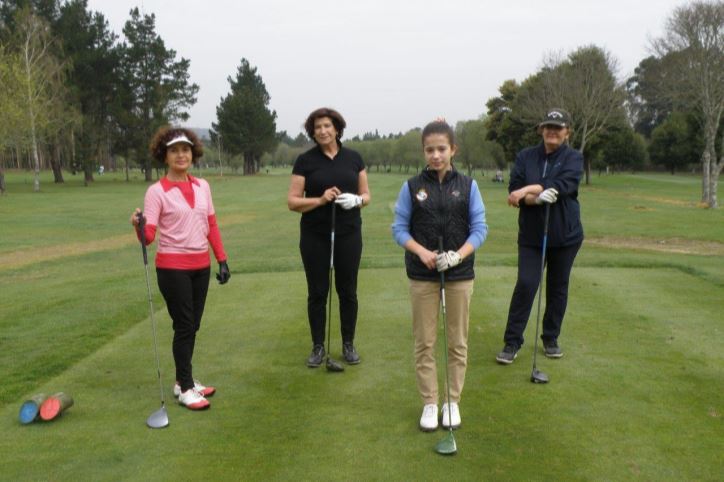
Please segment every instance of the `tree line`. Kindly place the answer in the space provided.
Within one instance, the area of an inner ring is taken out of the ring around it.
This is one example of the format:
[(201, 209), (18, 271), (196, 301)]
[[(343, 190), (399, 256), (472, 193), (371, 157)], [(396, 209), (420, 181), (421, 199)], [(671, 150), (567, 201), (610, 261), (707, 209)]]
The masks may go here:
[[(591, 170), (641, 169), (650, 164), (662, 166), (673, 173), (699, 165), (702, 176), (702, 203), (717, 208), (718, 179), (724, 164), (722, 114), (724, 101), (724, 4), (723, 0), (693, 1), (675, 9), (667, 19), (664, 35), (651, 41), (652, 55), (641, 61), (630, 79), (619, 79), (617, 59), (603, 48), (590, 44), (566, 53), (547, 53), (539, 70), (523, 80), (507, 79), (500, 85), (498, 95), (486, 101), (479, 118), (456, 123), (459, 148), (456, 164), (470, 173), (478, 169), (504, 170), (522, 147), (539, 142), (534, 127), (547, 108), (555, 106), (569, 110), (574, 120), (571, 144), (585, 155), (585, 182), (591, 182)], [(178, 57), (155, 31), (155, 17), (132, 9), (120, 37), (111, 31), (102, 13), (89, 11), (86, 0), (0, 0), (0, 117), (0, 189), (2, 185), (2, 167), (32, 166), (36, 173), (44, 166), (52, 168), (56, 182), (62, 182), (63, 168), (81, 171), (87, 183), (93, 180), (93, 172), (101, 162), (120, 159), (127, 174), (131, 166), (142, 167), (147, 181), (152, 179), (152, 160), (145, 150), (149, 137), (160, 125), (188, 120), (187, 109), (195, 103), (199, 87), (189, 77), (190, 60)], [(258, 71), (243, 57), (234, 76), (228, 76), (229, 92), (216, 107), (217, 121), (211, 125), (209, 146), (215, 157), (205, 159), (252, 175), (263, 165), (289, 165), (311, 142), (301, 133), (294, 138), (276, 130), (276, 112), (269, 109), (270, 96)], [(419, 126), (402, 133), (383, 135), (373, 131), (344, 142), (362, 154), (370, 169), (406, 171), (421, 169)]]

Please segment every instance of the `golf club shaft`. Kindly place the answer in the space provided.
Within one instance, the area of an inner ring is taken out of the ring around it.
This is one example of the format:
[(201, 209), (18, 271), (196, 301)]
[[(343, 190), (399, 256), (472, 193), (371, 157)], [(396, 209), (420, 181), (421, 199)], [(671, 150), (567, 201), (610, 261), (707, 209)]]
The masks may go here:
[(333, 201), (331, 208), (331, 220), (330, 243), (330, 256), (329, 279), (328, 311), (327, 322), (327, 359), (329, 359), (329, 355), (331, 335), (331, 324), (332, 302), (333, 295), (332, 286), (333, 282), (334, 260), (335, 239), (336, 209), (336, 205)]
[(141, 211), (138, 215), (142, 252), (143, 256), (147, 289), (150, 315), (152, 327), (154, 350), (159, 386), (162, 407), (165, 405), (165, 400), (160, 370), (160, 363), (157, 345), (157, 339), (156, 328), (150, 281), (146, 243), (145, 230), (145, 220)]
[(545, 266), (547, 243), (548, 227), (550, 212), (550, 204), (546, 203), (545, 206), (544, 233), (542, 243), (541, 263), (538, 298), (536, 328), (534, 345), (533, 366), (533, 370), (536, 370), (537, 352), (537, 344), (538, 340), (541, 311), (541, 307), (543, 290), (543, 278)]
[[(441, 307), (443, 324), (444, 342), (444, 355), (445, 371), (448, 414), (448, 421), (449, 429), (452, 433), (452, 428), (450, 392), (448, 361), (447, 323), (446, 312), (445, 280), (444, 271), (440, 271), (440, 285)], [(443, 238), (439, 236), (439, 253), (443, 253), (444, 249)]]

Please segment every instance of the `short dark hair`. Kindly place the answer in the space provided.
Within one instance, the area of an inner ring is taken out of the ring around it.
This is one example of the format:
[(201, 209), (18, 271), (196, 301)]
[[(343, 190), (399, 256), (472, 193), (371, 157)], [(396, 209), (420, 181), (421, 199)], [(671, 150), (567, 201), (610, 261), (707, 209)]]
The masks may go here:
[(330, 118), (337, 132), (337, 140), (341, 139), (346, 126), (346, 122), (340, 113), (334, 109), (323, 107), (324, 108), (319, 108), (310, 113), (305, 122), (304, 127), (306, 132), (310, 139), (316, 143), (314, 136), (314, 125), (316, 120), (320, 118), (326, 117)]
[(196, 163), (198, 159), (203, 156), (203, 147), (202, 143), (196, 134), (192, 130), (185, 128), (166, 125), (158, 129), (152, 139), (149, 145), (150, 152), (153, 158), (160, 163), (164, 165), (167, 149), (166, 144), (174, 138), (179, 136), (184, 135), (194, 144), (191, 146), (192, 154), (192, 163)]
[(451, 146), (455, 146), (455, 136), (454, 131), (450, 125), (446, 121), (442, 120), (437, 120), (427, 124), (424, 128), (422, 132), (421, 138), (423, 145), (426, 137), (433, 134), (442, 134), (447, 136)]

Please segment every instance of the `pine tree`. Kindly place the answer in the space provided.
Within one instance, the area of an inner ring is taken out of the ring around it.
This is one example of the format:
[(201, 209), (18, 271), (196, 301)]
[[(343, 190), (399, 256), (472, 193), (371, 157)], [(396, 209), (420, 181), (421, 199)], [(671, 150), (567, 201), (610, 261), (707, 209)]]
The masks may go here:
[(176, 62), (176, 51), (167, 49), (162, 39), (155, 31), (155, 14), (141, 16), (138, 7), (130, 11), (131, 19), (126, 22), (123, 30), (126, 40), (121, 47), (120, 89), (117, 100), (119, 124), (122, 142), (118, 146), (128, 149), (135, 149), (137, 157), (145, 167), (145, 180), (152, 181), (151, 160), (146, 148), (153, 133), (161, 126), (175, 121), (188, 119), (188, 114), (184, 109), (194, 104), (199, 87), (195, 84), (189, 82), (189, 60), (183, 58)]
[(261, 157), (264, 153), (273, 151), (279, 141), (276, 132), (276, 112), (268, 109), (270, 98), (263, 81), (256, 68), (251, 66), (247, 60), (243, 58), (237, 71), (236, 78), (228, 77), (231, 89), (230, 93), (222, 99), (220, 104), (217, 108), (217, 123), (212, 124), (213, 130), (212, 137), (221, 136), (225, 149), (235, 155), (243, 155), (244, 160), (243, 175), (258, 173)]

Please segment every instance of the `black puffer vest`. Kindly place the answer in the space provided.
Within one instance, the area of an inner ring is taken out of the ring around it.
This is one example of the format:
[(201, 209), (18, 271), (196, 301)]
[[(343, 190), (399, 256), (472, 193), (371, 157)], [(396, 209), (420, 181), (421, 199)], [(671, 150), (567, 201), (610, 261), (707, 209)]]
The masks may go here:
[[(445, 175), (442, 183), (439, 182), (437, 172), (426, 169), (420, 174), (408, 180), (408, 185), (412, 202), (412, 209), (410, 221), (410, 233), (414, 240), (429, 250), (434, 251), (439, 249), (439, 239), (442, 235), (444, 251), (457, 250), (466, 242), (470, 231), (469, 208), (472, 179), (460, 173), (454, 168)], [(420, 260), (418, 256), (406, 250), (405, 259), (407, 275), (411, 280), (436, 281), (440, 279), (437, 271), (428, 269)], [(474, 254), (471, 254), (459, 265), (446, 271), (446, 280), (454, 281), (474, 279)]]

